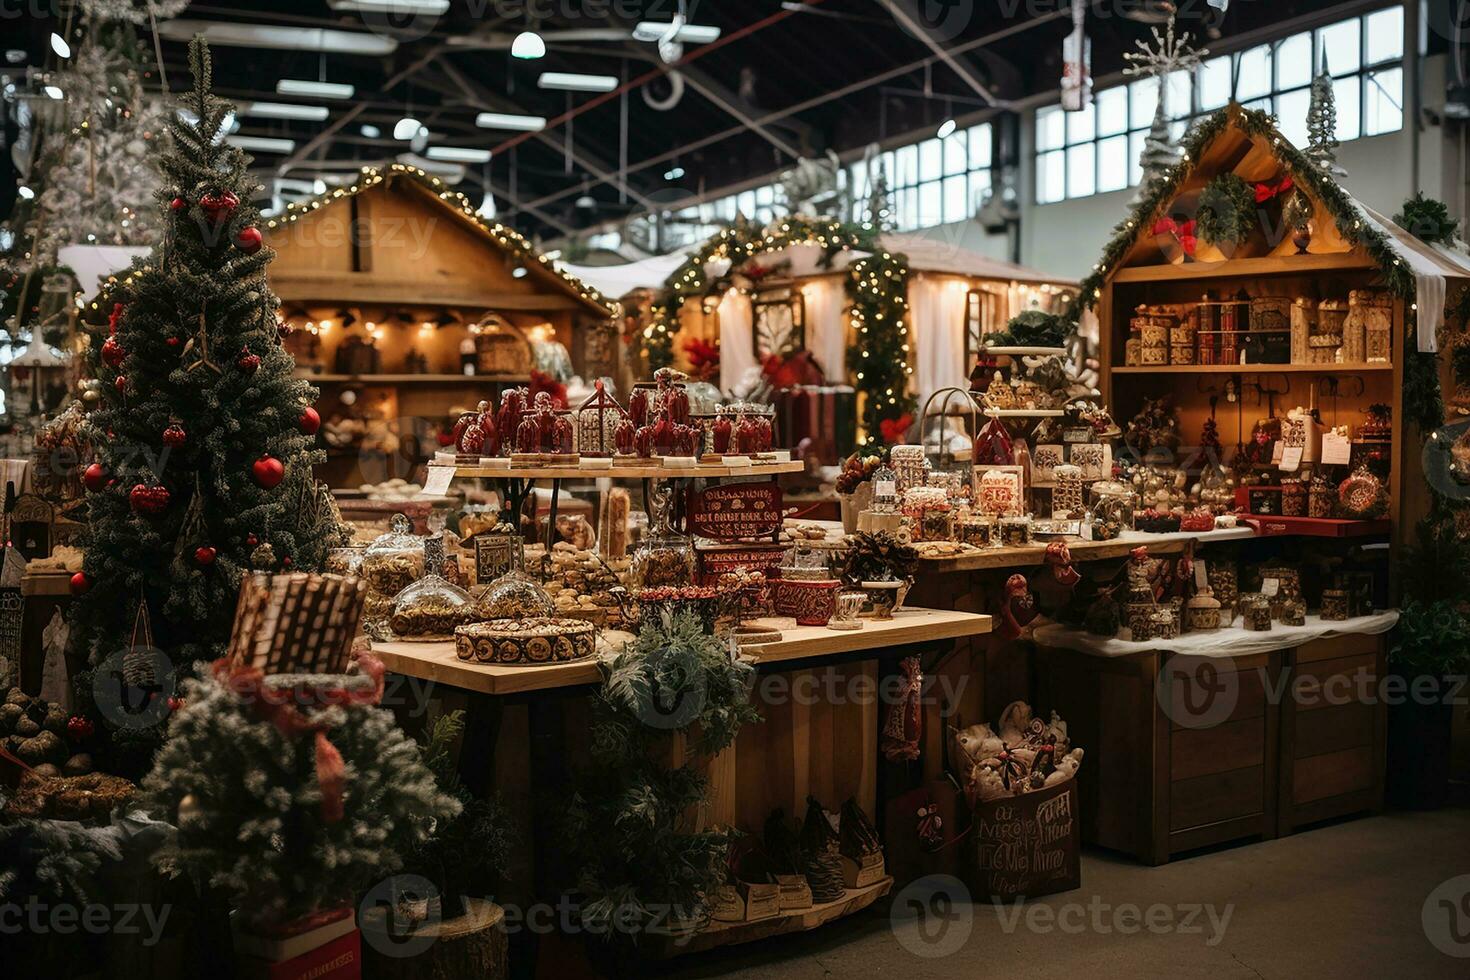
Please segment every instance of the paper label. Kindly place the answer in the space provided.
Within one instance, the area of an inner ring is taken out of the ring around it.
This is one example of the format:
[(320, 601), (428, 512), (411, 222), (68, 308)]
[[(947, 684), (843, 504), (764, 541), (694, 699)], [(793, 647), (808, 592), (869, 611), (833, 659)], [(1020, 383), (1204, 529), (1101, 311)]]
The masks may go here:
[(419, 496), (445, 496), (456, 472), (456, 468), (452, 466), (429, 466), (425, 482)]
[(1285, 448), (1282, 454), (1279, 467), (1282, 471), (1293, 472), (1299, 469), (1303, 458), (1304, 450), (1302, 446), (1291, 446)]
[(1274, 597), (1278, 594), (1280, 587), (1280, 583), (1278, 579), (1274, 578), (1263, 579), (1261, 593), (1269, 597)]
[(1322, 457), (1321, 462), (1325, 465), (1348, 465), (1351, 460), (1351, 442), (1346, 436), (1335, 432), (1328, 432), (1323, 434), (1322, 445)]

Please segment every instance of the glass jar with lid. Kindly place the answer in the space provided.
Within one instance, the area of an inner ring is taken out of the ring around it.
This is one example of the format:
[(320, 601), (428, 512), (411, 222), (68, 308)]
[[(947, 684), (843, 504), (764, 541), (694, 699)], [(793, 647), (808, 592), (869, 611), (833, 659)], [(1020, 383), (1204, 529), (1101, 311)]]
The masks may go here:
[(1132, 487), (1119, 482), (1108, 480), (1093, 483), (1089, 492), (1090, 509), (1093, 515), (1094, 535), (1097, 535), (1098, 525), (1104, 525), (1110, 530), (1116, 528), (1116, 532), (1135, 529), (1136, 496)]
[(650, 528), (635, 552), (632, 561), (632, 572), (636, 584), (642, 588), (688, 585), (692, 583), (695, 569), (695, 556), (690, 538), (674, 531), (670, 524), (671, 492), (667, 487), (661, 487), (653, 495), (650, 505)]
[(424, 575), (403, 589), (394, 599), (388, 625), (397, 639), (413, 641), (437, 641), (453, 639), (455, 628), (472, 620), (474, 602), (468, 593), (449, 582), (442, 574), (444, 559), (444, 540), (440, 534), (424, 539)]
[(370, 627), (386, 621), (391, 613), (394, 598), (423, 574), (423, 557), (424, 539), (413, 533), (413, 523), (406, 515), (397, 514), (390, 520), (390, 529), (370, 543), (363, 551), (358, 573), (367, 583), (363, 615), (364, 625)]
[(477, 620), (514, 619), (553, 617), (557, 615), (554, 602), (539, 582), (524, 570), (524, 546), (520, 538), (514, 538), (506, 549), (508, 564), (507, 570), (489, 583), (476, 601), (474, 615)]

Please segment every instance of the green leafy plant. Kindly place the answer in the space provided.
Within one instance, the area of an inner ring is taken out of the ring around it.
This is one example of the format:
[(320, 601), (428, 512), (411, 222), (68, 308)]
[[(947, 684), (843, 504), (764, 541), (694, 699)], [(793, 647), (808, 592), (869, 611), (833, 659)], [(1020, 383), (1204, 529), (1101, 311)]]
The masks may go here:
[(1419, 192), (1412, 198), (1405, 201), (1400, 212), (1392, 217), (1395, 223), (1428, 244), (1438, 244), (1452, 247), (1458, 236), (1460, 223), (1458, 218), (1453, 218), (1448, 208), (1443, 202), (1430, 198)]
[[(703, 632), (698, 618), (687, 612), (677, 612), (666, 622), (645, 622), (637, 637), (604, 667), (604, 682), (595, 700), (590, 748), (593, 764), (579, 774), (567, 814), (564, 839), (578, 869), (577, 884), (583, 896), (581, 916), (588, 929), (608, 936), (663, 920), (697, 920), (705, 913), (707, 898), (724, 880), (731, 831), (696, 828), (691, 817), (707, 799), (707, 782), (695, 763), (732, 745), (742, 725), (760, 718), (748, 696), (755, 672), (748, 662), (733, 658), (719, 639)], [(676, 766), (664, 765), (673, 735), (684, 736), (685, 755)]]
[(1402, 673), (1409, 676), (1442, 676), (1464, 672), (1470, 668), (1470, 623), (1453, 600), (1444, 599), (1428, 602), (1411, 599), (1404, 603), (1389, 651), (1389, 662)]
[(1256, 225), (1256, 204), (1253, 190), (1247, 182), (1233, 173), (1223, 173), (1211, 179), (1201, 192), (1196, 216), (1198, 232), (1203, 239), (1219, 246), (1238, 244), (1249, 237)]
[(986, 337), (986, 346), (1003, 346), (1060, 347), (1065, 345), (1070, 329), (1068, 323), (1062, 316), (1037, 310), (1027, 310), (1012, 318), (1004, 329)]

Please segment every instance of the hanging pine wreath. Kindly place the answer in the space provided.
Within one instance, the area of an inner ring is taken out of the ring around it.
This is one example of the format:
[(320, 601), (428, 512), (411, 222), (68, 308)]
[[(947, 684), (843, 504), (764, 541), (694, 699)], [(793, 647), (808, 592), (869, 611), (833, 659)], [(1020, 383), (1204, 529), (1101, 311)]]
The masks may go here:
[(1201, 193), (1196, 217), (1198, 234), (1207, 241), (1222, 247), (1236, 245), (1249, 237), (1256, 223), (1256, 207), (1254, 191), (1243, 179), (1232, 173), (1225, 173), (1212, 178)]
[(1445, 204), (1420, 192), (1410, 199), (1406, 200), (1400, 212), (1393, 217), (1394, 222), (1427, 244), (1453, 246), (1458, 235), (1460, 221), (1452, 217)]

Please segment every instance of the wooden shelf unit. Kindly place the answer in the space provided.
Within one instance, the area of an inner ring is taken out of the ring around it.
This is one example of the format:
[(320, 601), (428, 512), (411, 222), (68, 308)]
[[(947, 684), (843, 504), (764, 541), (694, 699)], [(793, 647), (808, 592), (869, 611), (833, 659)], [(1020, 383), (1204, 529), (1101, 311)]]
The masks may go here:
[(1113, 375), (1171, 375), (1184, 374), (1251, 375), (1288, 374), (1305, 374), (1331, 376), (1342, 375), (1353, 375), (1366, 372), (1393, 372), (1394, 366), (1390, 363), (1366, 363), (1362, 364), (1251, 364), (1115, 366), (1110, 370)]

